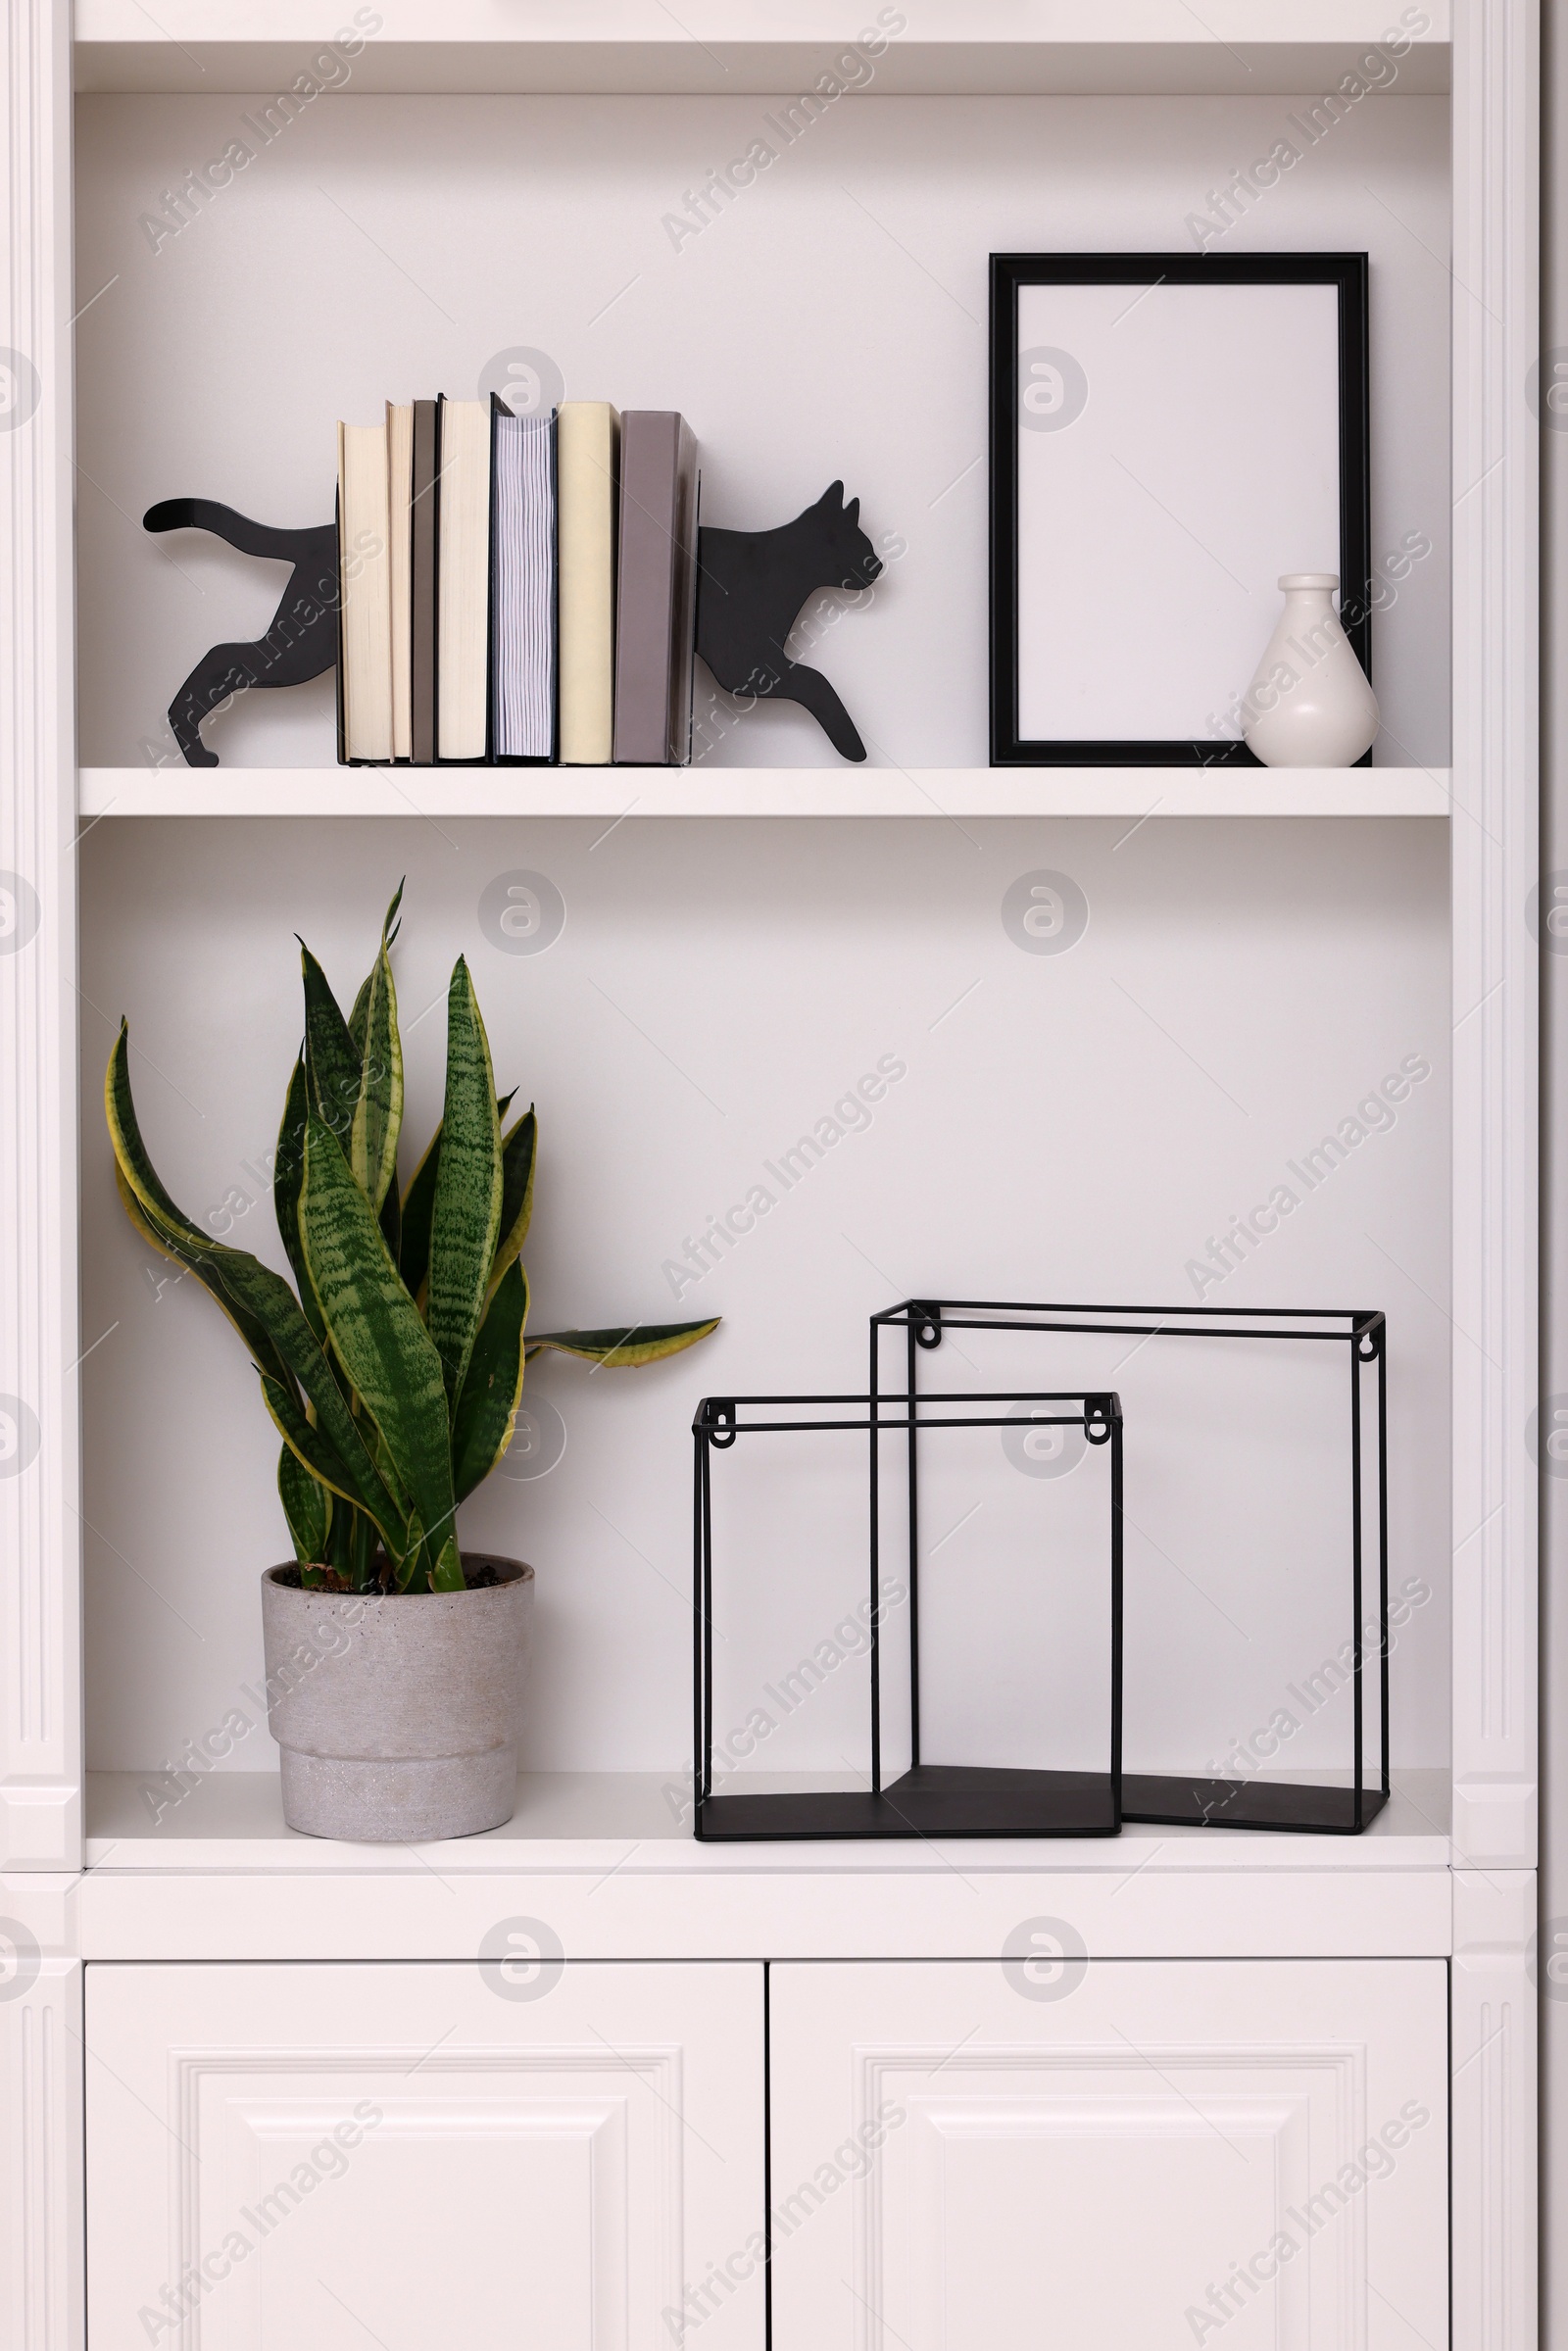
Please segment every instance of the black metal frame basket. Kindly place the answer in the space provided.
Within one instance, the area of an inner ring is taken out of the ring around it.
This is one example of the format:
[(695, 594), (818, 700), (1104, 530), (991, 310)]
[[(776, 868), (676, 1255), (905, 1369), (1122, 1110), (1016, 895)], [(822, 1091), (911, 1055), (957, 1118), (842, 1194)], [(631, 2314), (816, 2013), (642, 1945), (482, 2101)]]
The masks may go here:
[[(880, 1391), (880, 1334), (901, 1329), (906, 1334), (901, 1375), (906, 1396), (917, 1396), (922, 1356), (940, 1347), (945, 1331), (975, 1329), (1128, 1336), (1142, 1340), (1209, 1341), (1273, 1339), (1347, 1347), (1351, 1538), (1348, 1563), (1353, 1734), (1350, 1786), (1311, 1785), (1264, 1778), (1234, 1779), (1161, 1774), (1126, 1774), (1122, 1784), (1123, 1817), (1128, 1823), (1359, 1835), (1385, 1806), (1390, 1793), (1386, 1319), (1380, 1310), (1162, 1308), (925, 1298), (906, 1300), (870, 1318), (870, 1389)], [(1375, 1665), (1378, 1675), (1377, 1780), (1366, 1786), (1368, 1761), (1363, 1699), (1363, 1676)], [(1363, 1375), (1375, 1382), (1374, 1460), (1368, 1470), (1363, 1458)], [(1363, 1640), (1363, 1592), (1370, 1577), (1378, 1593), (1376, 1643)], [(1369, 1475), (1376, 1493), (1370, 1568), (1363, 1531)]]
[[(1114, 1393), (1067, 1394), (1014, 1391), (959, 1396), (867, 1394), (705, 1398), (694, 1420), (694, 1674), (695, 1835), (703, 1840), (915, 1837), (1026, 1837), (1115, 1835), (1121, 1822), (1122, 1419)], [(1062, 1406), (1038, 1416), (1047, 1425), (1081, 1428), (1088, 1445), (1110, 1447), (1107, 1581), (1110, 1667), (1108, 1754), (1104, 1771), (1053, 1771), (929, 1763), (921, 1755), (918, 1621), (918, 1464), (920, 1435), (945, 1428), (1008, 1427), (1013, 1404)], [(868, 1450), (870, 1773), (865, 1788), (746, 1792), (713, 1791), (713, 1614), (712, 1454), (768, 1432), (864, 1433)], [(888, 1783), (884, 1775), (882, 1615), (881, 1440), (902, 1431), (906, 1439), (908, 1513), (910, 1767)]]

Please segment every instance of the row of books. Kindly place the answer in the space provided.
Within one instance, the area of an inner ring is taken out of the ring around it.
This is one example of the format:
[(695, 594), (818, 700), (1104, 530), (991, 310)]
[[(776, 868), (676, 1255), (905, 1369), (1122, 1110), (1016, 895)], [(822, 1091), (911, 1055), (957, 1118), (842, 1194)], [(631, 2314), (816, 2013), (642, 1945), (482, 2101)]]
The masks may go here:
[(547, 416), (519, 416), (494, 394), (489, 402), (435, 399), (387, 405), (384, 424), (338, 424), (338, 507), (340, 564), (339, 759), (345, 763), (533, 761), (683, 765), (690, 758), (698, 491), (697, 441), (676, 412), (617, 411), (607, 402), (566, 402)]

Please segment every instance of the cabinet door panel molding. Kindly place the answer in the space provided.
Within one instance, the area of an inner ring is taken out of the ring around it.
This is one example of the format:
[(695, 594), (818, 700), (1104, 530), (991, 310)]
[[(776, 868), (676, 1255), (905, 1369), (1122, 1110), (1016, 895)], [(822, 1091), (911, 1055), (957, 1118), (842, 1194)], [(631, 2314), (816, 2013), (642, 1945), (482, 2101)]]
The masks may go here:
[[(326, 2351), (343, 2339), (343, 2311), (393, 2346), (454, 2335), (480, 2350), (510, 2351), (519, 2332), (568, 2351), (632, 2351), (668, 2331), (663, 2315), (762, 2228), (762, 1988), (760, 1968), (570, 1967), (546, 1964), (514, 1979), (487, 1967), (92, 1968), (87, 1998), (89, 2185), (96, 2219), (89, 2249), (90, 2317), (111, 2342), (196, 2313), (206, 2351), (255, 2351), (279, 2340)], [(718, 2351), (761, 2351), (761, 2273), (754, 2264), (708, 2330)]]
[[(1436, 2344), (1446, 2332), (1446, 1972), (1437, 1963), (1102, 1964), (1080, 1974), (1072, 1961), (1050, 1965), (775, 1968), (771, 2002), (775, 2339), (840, 2345), (847, 2351), (969, 2351), (1040, 2329), (1074, 2340), (1208, 2340), (1237, 2322), (1239, 2342), (1271, 2336), (1283, 2351), (1393, 2351), (1413, 2332)], [(858, 2148), (857, 2178), (828, 2193), (828, 2174)]]

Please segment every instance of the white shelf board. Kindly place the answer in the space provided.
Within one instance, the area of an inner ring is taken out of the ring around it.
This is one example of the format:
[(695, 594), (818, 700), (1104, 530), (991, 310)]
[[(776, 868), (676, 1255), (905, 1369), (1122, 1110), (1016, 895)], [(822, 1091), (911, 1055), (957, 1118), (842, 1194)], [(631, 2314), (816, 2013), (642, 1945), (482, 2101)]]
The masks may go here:
[[(856, 68), (854, 86), (873, 94), (1295, 94), (1328, 88), (1389, 30), (1389, 10), (1362, 0), (1212, 0), (1200, 17), (1176, 0), (1040, 0), (1021, 39), (1018, 9), (1002, 0), (910, 0), (867, 75)], [(677, 19), (657, 0), (604, 0), (587, 28), (573, 0), (534, 0), (524, 31), (507, 0), (378, 0), (379, 25), (353, 59), (347, 86), (358, 92), (528, 92), (748, 95), (807, 90), (875, 24), (875, 12), (838, 0), (772, 0), (737, 37), (733, 0), (690, 0)], [(314, 51), (334, 43), (351, 14), (330, 0), (164, 0), (155, 20), (134, 0), (76, 0), (74, 79), (81, 90), (249, 91), (289, 87)], [(1409, 95), (1448, 88), (1447, 0), (1425, 0), (1430, 28), (1404, 52), (1388, 86)]]
[(158, 1788), (158, 1773), (98, 1772), (87, 1775), (86, 1867), (95, 1874), (280, 1871), (313, 1875), (476, 1874), (615, 1870), (617, 1876), (835, 1873), (1010, 1872), (1272, 1872), (1446, 1869), (1450, 1862), (1447, 1775), (1440, 1770), (1397, 1774), (1391, 1802), (1361, 1837), (1128, 1826), (1119, 1837), (1038, 1839), (873, 1839), (821, 1842), (697, 1843), (666, 1791), (683, 1784), (676, 1774), (520, 1774), (516, 1813), (508, 1825), (475, 1837), (414, 1846), (337, 1843), (286, 1829), (276, 1774), (213, 1772), (154, 1822), (146, 1788)]
[(110, 816), (584, 817), (612, 821), (626, 817), (996, 817), (1077, 815), (1137, 819), (1154, 816), (1447, 816), (1450, 808), (1449, 771), (1441, 768), (1192, 770), (1173, 767), (910, 769), (856, 767), (819, 768), (390, 768), (189, 769), (81, 768), (77, 807), (85, 825)]

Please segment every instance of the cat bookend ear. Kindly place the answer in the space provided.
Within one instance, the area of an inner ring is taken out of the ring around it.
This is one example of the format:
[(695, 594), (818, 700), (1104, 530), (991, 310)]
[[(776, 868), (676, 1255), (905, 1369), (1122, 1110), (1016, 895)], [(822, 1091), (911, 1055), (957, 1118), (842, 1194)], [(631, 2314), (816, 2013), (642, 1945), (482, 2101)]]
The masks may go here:
[(844, 483), (840, 478), (829, 485), (818, 502), (818, 506), (824, 508), (836, 506), (842, 511), (844, 507)]

